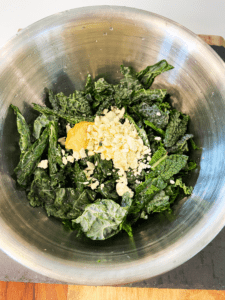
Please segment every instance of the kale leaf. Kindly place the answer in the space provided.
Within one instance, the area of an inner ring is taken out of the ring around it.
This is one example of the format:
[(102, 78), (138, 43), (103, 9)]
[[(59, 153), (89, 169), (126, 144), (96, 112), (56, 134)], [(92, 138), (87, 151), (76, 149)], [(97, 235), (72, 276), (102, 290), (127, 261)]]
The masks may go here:
[(85, 208), (90, 202), (86, 191), (80, 192), (79, 190), (71, 188), (59, 188), (55, 190), (55, 198), (54, 203), (45, 203), (45, 208), (47, 212), (48, 216), (52, 216), (63, 219), (72, 219), (76, 218), (82, 214)]
[(185, 134), (187, 130), (187, 126), (189, 118), (190, 117), (186, 115), (186, 117), (184, 114), (183, 118), (180, 118), (181, 114), (180, 112), (176, 111), (172, 115), (171, 117), (168, 125), (165, 132), (165, 137), (164, 142), (166, 147), (172, 147), (179, 139), (181, 137)]
[(108, 199), (103, 199), (94, 203), (87, 205), (82, 215), (72, 221), (73, 223), (77, 223), (81, 225), (82, 230), (86, 235), (88, 237), (93, 240), (104, 240), (109, 238), (118, 233), (121, 229), (121, 225), (128, 212), (129, 206), (122, 207), (118, 204), (112, 200)]
[(40, 160), (41, 157), (47, 145), (49, 133), (49, 128), (46, 128), (43, 132), (39, 139), (34, 143), (32, 145), (23, 155), (20, 160), (19, 163), (14, 171), (17, 177), (17, 180), (18, 184), (24, 187), (27, 185), (29, 179)]
[(39, 206), (46, 202), (47, 203), (54, 203), (55, 197), (55, 192), (53, 188), (51, 187), (50, 183), (50, 179), (45, 170), (40, 168), (36, 168), (34, 172), (34, 178), (29, 189), (28, 198), (29, 201), (31, 206), (36, 207), (34, 206)]
[(188, 187), (185, 185), (186, 184), (182, 182), (182, 178), (177, 178), (175, 182), (175, 186), (177, 186), (181, 187), (186, 195), (190, 195), (192, 193), (193, 189), (193, 187)]
[(175, 145), (170, 148), (168, 148), (168, 152), (170, 153), (174, 153), (181, 154), (184, 152), (188, 152), (189, 150), (187, 141), (193, 137), (193, 134), (186, 134), (178, 141), (177, 141)]
[(136, 73), (132, 67), (126, 67), (123, 65), (121, 65), (120, 70), (121, 72), (124, 76), (124, 78), (120, 80), (120, 87), (122, 88), (126, 88), (129, 90), (138, 90), (143, 88), (143, 86), (138, 79)]
[(134, 125), (140, 137), (142, 138), (144, 145), (150, 148), (150, 144), (148, 138), (148, 137), (145, 130), (143, 129), (145, 128), (140, 128), (135, 122), (132, 117), (125, 113), (124, 116), (124, 117), (128, 119), (130, 123)]
[(172, 176), (176, 174), (186, 166), (188, 158), (188, 156), (184, 155), (173, 154), (169, 156), (168, 157), (167, 155), (165, 159), (160, 159), (158, 165), (157, 162), (151, 166), (153, 170), (147, 176), (147, 178), (154, 178), (160, 176), (164, 181), (169, 180)]
[(99, 78), (94, 84), (94, 96), (95, 100), (93, 104), (93, 108), (97, 109), (96, 115), (101, 114), (104, 109), (114, 105), (115, 103), (114, 97), (113, 96), (115, 92), (114, 90), (114, 86), (113, 85), (108, 83), (104, 78)]
[(138, 106), (136, 108), (139, 114), (145, 118), (148, 121), (152, 123), (157, 127), (161, 129), (165, 128), (169, 121), (169, 111), (164, 112), (160, 110), (156, 104), (155, 104), (151, 106), (145, 102), (143, 102)]
[(55, 121), (51, 121), (49, 124), (49, 141), (48, 154), (49, 172), (50, 176), (55, 174), (58, 172), (58, 168), (57, 165), (58, 165), (62, 168), (64, 168), (64, 166), (62, 162), (61, 148), (59, 144), (58, 146), (57, 140), (58, 142), (58, 123)]
[(115, 201), (118, 201), (119, 197), (115, 189), (115, 181), (111, 179), (109, 180), (104, 182), (98, 187), (97, 192), (101, 194), (104, 199), (108, 199), (110, 198)]
[[(165, 136), (165, 132), (161, 129), (157, 127), (151, 122), (147, 120), (144, 120), (144, 123), (148, 126), (150, 127), (162, 136), (164, 137)], [(153, 137), (154, 139), (154, 134)]]
[(45, 115), (46, 114), (42, 114), (40, 115), (35, 119), (33, 127), (33, 135), (37, 140), (40, 136), (41, 132), (43, 128), (47, 128), (46, 127), (49, 123), (54, 117)]
[(129, 104), (130, 105), (136, 104), (142, 102), (144, 102), (150, 105), (151, 105), (155, 102), (157, 102), (162, 103), (166, 95), (167, 91), (166, 89), (151, 89), (153, 90), (147, 89), (149, 90), (143, 89), (139, 89), (141, 90), (135, 90), (132, 94)]
[(146, 207), (146, 211), (148, 214), (156, 212), (161, 212), (167, 210), (169, 210), (170, 206), (169, 197), (170, 196), (166, 195), (164, 190), (162, 190), (156, 194), (151, 201), (150, 200)]
[(87, 186), (87, 182), (88, 182), (87, 178), (83, 170), (81, 170), (81, 169), (78, 162), (75, 162), (74, 171), (75, 175), (74, 177), (74, 181), (78, 190), (78, 191), (82, 192), (85, 188)]
[(14, 111), (17, 117), (17, 121), (16, 119), (17, 124), (17, 128), (18, 132), (20, 135), (19, 145), (21, 152), (22, 155), (29, 149), (31, 145), (30, 136), (30, 130), (28, 124), (27, 124), (25, 119), (21, 113), (18, 107), (15, 106), (11, 104), (10, 106)]
[(74, 124), (78, 123), (82, 121), (86, 121), (90, 122), (94, 121), (94, 117), (92, 116), (75, 116), (53, 110), (47, 107), (44, 107), (38, 104), (33, 103), (33, 108), (43, 114), (51, 115), (59, 117), (66, 120), (69, 123)]
[(143, 70), (137, 73), (137, 77), (138, 79), (143, 85), (146, 89), (150, 87), (152, 84), (156, 76), (160, 75), (161, 73), (165, 72), (174, 68), (174, 67), (168, 64), (166, 60), (161, 60), (161, 61), (151, 66), (148, 66)]

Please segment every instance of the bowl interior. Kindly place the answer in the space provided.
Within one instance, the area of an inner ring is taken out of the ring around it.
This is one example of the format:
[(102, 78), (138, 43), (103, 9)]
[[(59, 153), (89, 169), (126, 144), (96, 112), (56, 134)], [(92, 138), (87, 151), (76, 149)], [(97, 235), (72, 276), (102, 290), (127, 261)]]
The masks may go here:
[[(4, 251), (26, 266), (45, 275), (68, 282), (80, 284), (120, 284), (152, 277), (175, 267), (184, 262), (198, 252), (217, 234), (224, 224), (224, 212), (225, 208), (223, 192), (224, 182), (224, 129), (225, 96), (223, 79), (225, 74), (222, 62), (216, 54), (196, 36), (184, 28), (173, 22), (157, 15), (129, 8), (104, 6), (71, 10), (44, 19), (24, 29), (1, 49), (0, 70), (0, 137), (0, 163), (1, 181), (0, 212), (1, 246)], [(187, 180), (187, 184), (195, 186), (192, 196), (183, 199), (173, 205), (173, 214), (154, 215), (134, 228), (134, 235), (132, 239), (122, 233), (108, 240), (100, 242), (76, 238), (76, 233), (65, 231), (59, 221), (48, 217), (42, 208), (30, 208), (24, 191), (17, 188), (13, 176), (13, 171), (19, 159), (18, 140), (15, 116), (8, 106), (12, 103), (18, 106), (29, 123), (37, 114), (32, 109), (31, 103), (45, 104), (45, 87), (50, 88), (55, 92), (72, 93), (74, 89), (82, 89), (88, 72), (96, 79), (103, 75), (110, 83), (117, 83), (121, 77), (119, 65), (133, 66), (137, 71), (162, 59), (165, 59), (176, 68), (159, 76), (155, 81), (153, 87), (158, 88), (167, 88), (172, 104), (181, 111), (190, 115), (189, 131), (193, 133), (195, 142), (202, 150), (191, 151), (191, 158), (195, 160), (199, 166)]]

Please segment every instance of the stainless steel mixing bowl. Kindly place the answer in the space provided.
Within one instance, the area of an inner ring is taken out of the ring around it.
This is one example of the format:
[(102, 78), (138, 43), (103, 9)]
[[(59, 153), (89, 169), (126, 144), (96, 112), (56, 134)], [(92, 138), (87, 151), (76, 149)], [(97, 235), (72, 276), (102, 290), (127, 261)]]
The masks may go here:
[[(160, 16), (144, 11), (131, 8), (108, 6), (96, 6), (76, 9), (59, 13), (44, 19), (22, 30), (0, 50), (0, 219), (0, 248), (17, 261), (31, 269), (50, 277), (70, 283), (90, 285), (111, 285), (143, 280), (173, 269), (188, 260), (209, 243), (225, 225), (225, 146), (224, 142), (225, 122), (225, 68), (223, 62), (212, 49), (193, 33), (176, 23)], [(18, 138), (15, 116), (9, 108), (10, 103), (18, 105), (29, 123), (35, 115), (31, 107), (31, 102), (44, 103), (44, 87), (52, 88), (55, 92), (63, 91), (67, 94), (83, 87), (88, 71), (95, 77), (102, 75), (111, 82), (117, 82), (121, 77), (119, 70), (121, 64), (132, 65), (137, 71), (162, 59), (165, 59), (176, 68), (159, 76), (153, 86), (167, 88), (175, 107), (191, 116), (190, 131), (194, 133), (196, 142), (201, 148), (190, 155), (199, 162), (199, 167), (187, 181), (195, 186), (192, 196), (181, 201), (173, 207), (174, 213), (170, 217), (155, 215), (134, 229), (134, 239), (129, 239), (125, 232), (108, 240), (100, 242), (77, 239), (74, 233), (64, 231), (61, 223), (52, 218), (48, 218), (42, 208), (30, 208), (24, 192), (18, 189), (12, 176), (14, 168), (19, 159)]]

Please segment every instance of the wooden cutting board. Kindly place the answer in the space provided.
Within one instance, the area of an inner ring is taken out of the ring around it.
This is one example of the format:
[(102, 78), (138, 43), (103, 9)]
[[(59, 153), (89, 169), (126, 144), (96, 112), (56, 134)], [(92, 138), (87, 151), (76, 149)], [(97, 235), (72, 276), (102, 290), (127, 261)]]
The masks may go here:
[(199, 34), (198, 36), (204, 40), (207, 44), (212, 45), (221, 46), (225, 47), (225, 40), (222, 36), (212, 35), (205, 35)]

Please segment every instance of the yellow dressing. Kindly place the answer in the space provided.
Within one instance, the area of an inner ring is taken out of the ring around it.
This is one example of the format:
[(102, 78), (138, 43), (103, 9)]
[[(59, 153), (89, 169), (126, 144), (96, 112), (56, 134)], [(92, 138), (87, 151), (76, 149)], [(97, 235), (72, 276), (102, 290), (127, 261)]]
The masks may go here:
[(88, 145), (87, 134), (87, 130), (89, 125), (94, 125), (94, 123), (92, 122), (83, 121), (79, 123), (78, 123), (72, 128), (68, 131), (66, 140), (65, 145), (65, 146), (67, 149), (71, 149), (78, 152), (83, 148), (86, 149), (87, 145)]

